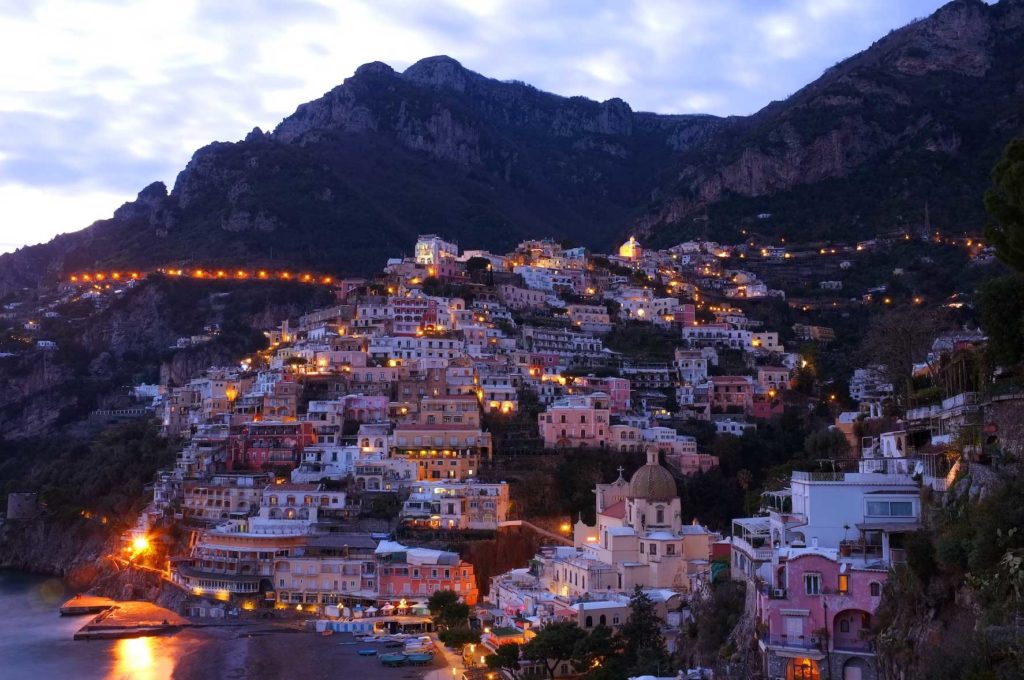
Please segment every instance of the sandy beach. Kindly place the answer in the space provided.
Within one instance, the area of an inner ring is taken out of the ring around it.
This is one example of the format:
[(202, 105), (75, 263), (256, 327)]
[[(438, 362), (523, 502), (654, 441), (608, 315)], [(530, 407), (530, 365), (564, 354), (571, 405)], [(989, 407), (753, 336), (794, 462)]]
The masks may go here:
[(238, 678), (269, 680), (288, 678), (334, 679), (357, 678), (361, 680), (377, 680), (422, 679), (425, 674), (445, 666), (443, 655), (437, 654), (432, 665), (420, 667), (385, 668), (375, 656), (359, 656), (356, 650), (373, 647), (384, 652), (384, 644), (360, 643), (350, 634), (337, 634), (326, 637), (300, 628), (299, 623), (241, 623), (236, 625), (212, 626), (188, 630), (185, 635), (199, 637), (200, 643), (195, 651), (179, 661), (173, 675), (174, 680), (216, 680)]

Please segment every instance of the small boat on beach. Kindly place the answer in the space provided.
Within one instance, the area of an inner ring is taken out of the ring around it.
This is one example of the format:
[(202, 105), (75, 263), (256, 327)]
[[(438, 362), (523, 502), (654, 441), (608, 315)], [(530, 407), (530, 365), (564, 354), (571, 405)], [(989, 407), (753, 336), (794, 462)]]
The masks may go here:
[(365, 648), (357, 651), (358, 655), (363, 656), (373, 656), (377, 654), (377, 650), (372, 648)]
[(433, 658), (433, 654), (423, 653), (412, 653), (407, 655), (406, 660), (412, 665), (420, 666), (425, 665), (431, 662)]
[(390, 667), (394, 667), (403, 665), (407, 661), (408, 657), (404, 654), (383, 654), (378, 656), (383, 665)]

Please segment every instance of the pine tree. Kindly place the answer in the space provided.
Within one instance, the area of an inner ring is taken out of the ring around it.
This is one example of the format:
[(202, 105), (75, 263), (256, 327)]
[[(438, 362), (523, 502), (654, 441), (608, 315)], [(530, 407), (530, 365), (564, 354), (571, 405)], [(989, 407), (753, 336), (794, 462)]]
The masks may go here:
[(624, 640), (624, 658), (630, 669), (630, 675), (661, 674), (671, 671), (671, 664), (662, 633), (662, 622), (655, 609), (653, 601), (638, 584), (635, 589), (630, 604), (631, 613), (629, 619), (621, 629), (621, 634)]

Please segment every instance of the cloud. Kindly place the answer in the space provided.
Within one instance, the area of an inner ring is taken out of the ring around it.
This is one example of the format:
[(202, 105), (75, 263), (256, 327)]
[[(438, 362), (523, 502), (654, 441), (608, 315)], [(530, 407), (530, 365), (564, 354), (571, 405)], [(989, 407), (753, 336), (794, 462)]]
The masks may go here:
[(579, 94), (599, 100), (620, 96), (636, 109), (668, 113), (748, 114), (797, 90), (835, 62), (862, 49), (890, 30), (936, 9), (942, 0), (760, 0), (437, 0), (431, 4), (401, 0), (252, 0), (242, 3), (231, 0), (0, 0), (0, 251), (89, 225), (155, 179), (170, 183), (195, 149), (213, 140), (237, 140), (255, 125), (269, 129), (304, 102), (336, 86), (362, 63), (379, 60), (401, 69), (427, 55), (448, 54), (487, 76), (524, 81), (563, 95)]

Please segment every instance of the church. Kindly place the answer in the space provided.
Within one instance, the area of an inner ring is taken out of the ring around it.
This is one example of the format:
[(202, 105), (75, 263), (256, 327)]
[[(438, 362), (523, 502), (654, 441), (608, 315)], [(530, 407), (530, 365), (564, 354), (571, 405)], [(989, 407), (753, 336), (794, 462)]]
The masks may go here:
[(638, 469), (628, 482), (621, 475), (613, 482), (596, 486), (596, 524), (591, 526), (579, 521), (574, 526), (575, 557), (565, 562), (562, 572), (551, 585), (556, 593), (569, 596), (603, 590), (632, 591), (635, 586), (686, 592), (690, 591), (692, 578), (708, 569), (712, 543), (722, 538), (694, 521), (685, 524), (674, 477), (659, 461), (657, 448), (652, 447), (647, 450), (647, 463)]

